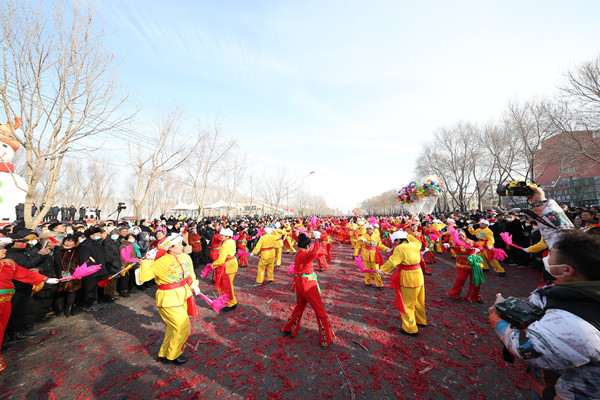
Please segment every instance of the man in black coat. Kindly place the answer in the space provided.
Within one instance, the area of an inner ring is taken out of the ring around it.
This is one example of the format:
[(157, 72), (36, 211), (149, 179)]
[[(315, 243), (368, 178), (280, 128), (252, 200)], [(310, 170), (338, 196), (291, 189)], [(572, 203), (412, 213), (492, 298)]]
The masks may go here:
[(24, 204), (22, 203), (18, 203), (15, 208), (16, 216), (16, 220), (23, 221), (24, 219)]
[[(120, 249), (121, 238), (118, 236), (119, 232), (117, 229), (113, 229), (102, 242), (106, 267), (108, 274), (111, 275), (121, 270), (121, 261), (119, 247)], [(104, 289), (104, 296), (103, 301), (108, 302), (113, 302), (114, 294), (117, 283), (117, 279), (112, 279)], [(120, 290), (121, 293), (124, 290)]]
[[(48, 254), (43, 254), (41, 259), (35, 267), (39, 270), (39, 273), (50, 278), (60, 278), (62, 274), (61, 269), (60, 259), (56, 259), (55, 249), (57, 245), (56, 233), (48, 231), (40, 235), (40, 243), (32, 248), (36, 251), (49, 250)], [(32, 307), (31, 309), (32, 317), (35, 322), (43, 320), (45, 316), (51, 309), (56, 295), (57, 289), (57, 285), (44, 285), (42, 289), (32, 297)], [(55, 310), (57, 315), (61, 315), (63, 311), (61, 307), (60, 309)]]
[(68, 210), (69, 210), (69, 214), (68, 218), (70, 221), (74, 221), (75, 219), (76, 214), (77, 210), (74, 205), (71, 205)]
[(79, 210), (79, 218), (80, 220), (84, 220), (86, 215), (86, 208), (82, 206)]
[(86, 238), (80, 245), (80, 257), (79, 264), (81, 265), (86, 262), (91, 265), (101, 264), (101, 269), (91, 275), (82, 278), (84, 298), (84, 310), (88, 312), (95, 312), (100, 310), (102, 306), (98, 304), (97, 287), (98, 281), (108, 277), (105, 259), (103, 250), (102, 241), (104, 233), (102, 228), (97, 226), (92, 226), (84, 232)]
[[(30, 339), (36, 337), (29, 332), (33, 327), (33, 322), (32, 311), (33, 301), (31, 295), (32, 289), (32, 285), (17, 281), (13, 281), (15, 288), (15, 292), (11, 300), (12, 311), (6, 329), (6, 333), (9, 340), (17, 340)], [(9, 236), (14, 240), (20, 240), (19, 242), (15, 242), (8, 248), (6, 258), (11, 259), (21, 266), (27, 269), (34, 269), (42, 260), (44, 256), (50, 253), (50, 249), (46, 248), (40, 250), (32, 248), (37, 244), (37, 236), (30, 231), (23, 230)]]

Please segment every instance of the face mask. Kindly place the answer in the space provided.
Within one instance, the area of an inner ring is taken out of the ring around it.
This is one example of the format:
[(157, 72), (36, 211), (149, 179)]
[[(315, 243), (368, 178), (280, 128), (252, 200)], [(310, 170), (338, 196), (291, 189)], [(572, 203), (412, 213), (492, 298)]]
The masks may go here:
[(97, 241), (101, 239), (101, 236), (93, 236), (92, 239)]
[(133, 243), (135, 242), (135, 239), (131, 238), (132, 239), (128, 239), (128, 242)]
[(80, 237), (79, 239), (79, 243), (81, 243), (85, 241), (87, 239), (84, 237)]
[(31, 240), (30, 242), (29, 240), (29, 244), (32, 246), (36, 245), (38, 242), (37, 240)]
[(69, 235), (73, 234), (74, 233), (73, 230), (68, 230), (65, 232)]
[(528, 227), (529, 226), (531, 226), (531, 224), (527, 223), (523, 224)]
[(113, 240), (117, 240), (119, 236), (120, 235), (111, 235), (111, 239)]
[(549, 264), (549, 256), (547, 256), (543, 258), (543, 261), (545, 269), (549, 274), (556, 278), (559, 278), (565, 275), (554, 275), (550, 270), (550, 268), (554, 268), (566, 266), (569, 264), (563, 264), (553, 265)]
[(511, 222), (515, 219), (513, 218), (507, 218), (506, 221)]

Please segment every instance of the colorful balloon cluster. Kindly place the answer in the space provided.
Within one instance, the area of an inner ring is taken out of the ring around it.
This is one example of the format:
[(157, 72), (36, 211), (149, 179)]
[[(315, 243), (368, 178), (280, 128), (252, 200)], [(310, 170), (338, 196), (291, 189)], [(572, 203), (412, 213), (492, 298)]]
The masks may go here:
[(397, 198), (400, 203), (409, 204), (427, 197), (433, 196), (437, 197), (444, 188), (443, 182), (435, 175), (429, 175), (418, 181), (413, 181), (399, 191)]

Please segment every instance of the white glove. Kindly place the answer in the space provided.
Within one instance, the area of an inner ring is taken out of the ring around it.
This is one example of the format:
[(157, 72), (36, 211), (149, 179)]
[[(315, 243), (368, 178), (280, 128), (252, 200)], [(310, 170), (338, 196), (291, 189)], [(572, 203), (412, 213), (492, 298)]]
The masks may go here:
[(58, 284), (59, 282), (57, 278), (47, 278), (46, 282), (44, 283), (51, 284)]
[(526, 253), (531, 253), (531, 251), (527, 248), (523, 248), (522, 250)]
[(487, 246), (488, 250), (492, 250), (493, 247), (491, 246)]
[(428, 252), (431, 250), (429, 248), (425, 248), (423, 252), (424, 253)]
[(314, 238), (316, 239), (320, 239), (321, 235), (321, 233), (317, 231), (315, 231), (314, 234)]
[(385, 274), (380, 268), (378, 271), (377, 269), (377, 273), (382, 276), (386, 275)]
[(469, 229), (472, 229), (473, 227), (472, 223), (471, 225), (470, 223), (468, 226)]
[(389, 248), (385, 251), (388, 253), (389, 253), (393, 250), (390, 248)]
[(360, 240), (366, 243), (367, 241), (367, 239), (363, 238)]
[(193, 291), (196, 296), (197, 296), (201, 293), (200, 292), (199, 288), (195, 287), (194, 289), (193, 287)]
[(480, 252), (480, 250), (479, 249), (475, 249), (474, 252), (474, 254), (476, 254)]
[(496, 299), (494, 303), (495, 304), (497, 304), (506, 300), (508, 299), (503, 298), (501, 294), (502, 293), (497, 293), (496, 295)]
[(450, 244), (446, 243), (443, 244), (443, 245), (446, 249), (450, 248)]
[(158, 252), (158, 249), (152, 249), (147, 252), (145, 258), (147, 259), (151, 259), (153, 260), (156, 256)]

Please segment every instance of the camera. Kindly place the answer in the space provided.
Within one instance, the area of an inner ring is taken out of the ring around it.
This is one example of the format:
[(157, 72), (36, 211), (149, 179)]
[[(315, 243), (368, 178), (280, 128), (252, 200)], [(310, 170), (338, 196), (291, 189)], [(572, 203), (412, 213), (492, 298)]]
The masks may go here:
[(532, 187), (537, 187), (537, 185), (532, 183), (528, 183), (522, 180), (517, 180), (507, 184), (497, 186), (496, 193), (500, 196), (515, 196), (532, 197), (534, 194)]
[(126, 209), (125, 203), (123, 202), (119, 202), (118, 205), (117, 210), (120, 211)]

